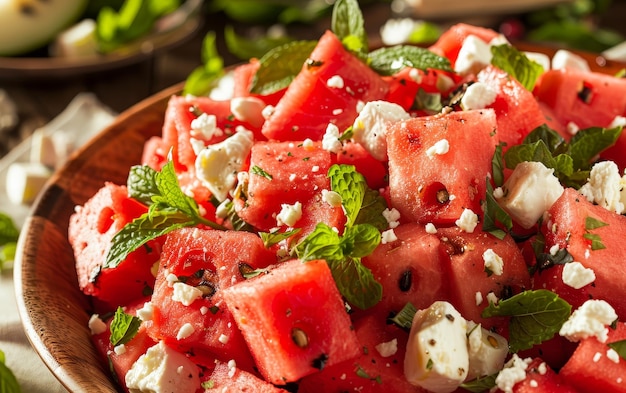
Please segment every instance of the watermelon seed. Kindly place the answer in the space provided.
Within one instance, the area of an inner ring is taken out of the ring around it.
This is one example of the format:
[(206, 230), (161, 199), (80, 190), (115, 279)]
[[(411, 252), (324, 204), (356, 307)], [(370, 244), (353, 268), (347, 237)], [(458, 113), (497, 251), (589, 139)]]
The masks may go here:
[(412, 285), (412, 272), (409, 268), (401, 274), (398, 284), (399, 284), (399, 288), (402, 292), (406, 292), (410, 290)]
[(302, 329), (298, 328), (293, 328), (291, 331), (291, 337), (294, 342), (298, 347), (302, 348), (306, 348), (308, 345), (308, 337), (304, 331)]
[(447, 189), (444, 188), (439, 190), (436, 193), (436, 197), (437, 201), (441, 204), (444, 204), (450, 201), (450, 196), (447, 190)]
[(200, 290), (203, 293), (203, 297), (211, 297), (215, 294), (216, 290), (215, 286), (214, 284), (207, 281), (202, 281), (196, 288)]

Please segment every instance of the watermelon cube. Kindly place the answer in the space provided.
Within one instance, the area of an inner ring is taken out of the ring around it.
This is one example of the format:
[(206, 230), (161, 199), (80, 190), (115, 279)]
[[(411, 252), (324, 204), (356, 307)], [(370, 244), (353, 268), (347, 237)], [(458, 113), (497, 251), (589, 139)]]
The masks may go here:
[(448, 113), (416, 118), (392, 123), (387, 132), (387, 138), (389, 162), (389, 184), (391, 203), (400, 213), (404, 222), (432, 223), (446, 226), (453, 225), (465, 209), (470, 209), (476, 214), (482, 213), (481, 202), (485, 198), (486, 180), (491, 170), (491, 160), (497, 143), (496, 132), (497, 126), (495, 112), (491, 109)]
[(68, 238), (74, 252), (79, 287), (85, 294), (93, 296), (96, 309), (101, 312), (112, 311), (120, 306), (151, 293), (155, 279), (151, 269), (160, 257), (160, 240), (149, 242), (146, 247), (141, 247), (131, 253), (117, 267), (103, 268), (113, 236), (127, 224), (147, 211), (146, 206), (128, 196), (127, 188), (108, 182), (91, 198), (82, 206), (77, 207), (76, 211), (70, 218), (68, 233)]
[(225, 300), (243, 334), (262, 376), (269, 382), (280, 385), (296, 381), (325, 367), (358, 357), (361, 352), (361, 346), (358, 341), (342, 299), (327, 263), (322, 260), (306, 262), (292, 260), (282, 264), (266, 274), (232, 286), (223, 291)]

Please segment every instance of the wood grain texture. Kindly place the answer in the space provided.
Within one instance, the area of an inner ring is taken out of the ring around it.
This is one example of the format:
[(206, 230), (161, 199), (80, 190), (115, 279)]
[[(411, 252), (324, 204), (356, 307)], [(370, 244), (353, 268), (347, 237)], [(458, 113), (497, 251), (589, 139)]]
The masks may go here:
[(170, 95), (180, 92), (182, 85), (176, 85), (138, 104), (122, 114), (114, 123), (73, 156), (70, 160), (50, 181), (35, 204), (32, 215), (25, 224), (19, 241), (15, 268), (15, 283), (18, 308), (28, 338), (47, 366), (70, 392), (118, 392), (119, 388), (115, 384), (108, 370), (92, 344), (88, 324), (91, 306), (86, 296), (79, 291), (72, 250), (67, 238), (69, 218), (77, 204), (83, 204), (107, 181), (125, 184), (130, 166), (139, 164), (144, 142), (151, 136), (161, 134), (165, 108)]

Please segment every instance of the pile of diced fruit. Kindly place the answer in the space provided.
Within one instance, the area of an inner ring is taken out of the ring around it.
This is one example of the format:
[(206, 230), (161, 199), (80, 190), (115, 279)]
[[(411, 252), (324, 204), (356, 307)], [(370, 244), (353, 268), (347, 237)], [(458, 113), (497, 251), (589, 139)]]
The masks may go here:
[(130, 169), (128, 185), (106, 184), (72, 216), (69, 231), (81, 290), (93, 299), (91, 327), (95, 344), (122, 389), (133, 392), (484, 392), (626, 392), (626, 216), (626, 176), (626, 135), (620, 135), (626, 120), (626, 78), (591, 72), (581, 56), (562, 50), (552, 56), (518, 51), (495, 31), (463, 24), (453, 26), (428, 48), (400, 46), (369, 51), (357, 2), (340, 0), (335, 4), (332, 28), (316, 42), (300, 41), (277, 48), (264, 57), (236, 67), (222, 79), (221, 89), (231, 81), (227, 98), (182, 95), (170, 97), (161, 134), (146, 141), (142, 162)]

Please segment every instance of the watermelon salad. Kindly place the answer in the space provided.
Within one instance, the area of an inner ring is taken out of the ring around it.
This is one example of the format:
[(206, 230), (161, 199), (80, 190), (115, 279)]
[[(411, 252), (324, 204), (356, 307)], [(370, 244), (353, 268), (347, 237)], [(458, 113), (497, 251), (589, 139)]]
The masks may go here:
[(332, 27), (317, 41), (292, 42), (235, 68), (220, 79), (221, 99), (211, 95), (178, 95), (170, 97), (161, 134), (145, 142), (142, 162), (129, 169), (128, 184), (107, 183), (72, 215), (69, 228), (80, 289), (93, 300), (90, 324), (94, 343), (122, 391), (137, 392), (526, 392), (626, 392), (626, 259), (622, 243), (626, 230), (625, 151), (626, 79), (592, 72), (578, 55), (561, 50), (552, 57), (519, 51), (494, 30), (463, 24), (453, 26), (428, 48), (401, 46), (369, 50), (357, 1), (341, 0), (334, 5)]

